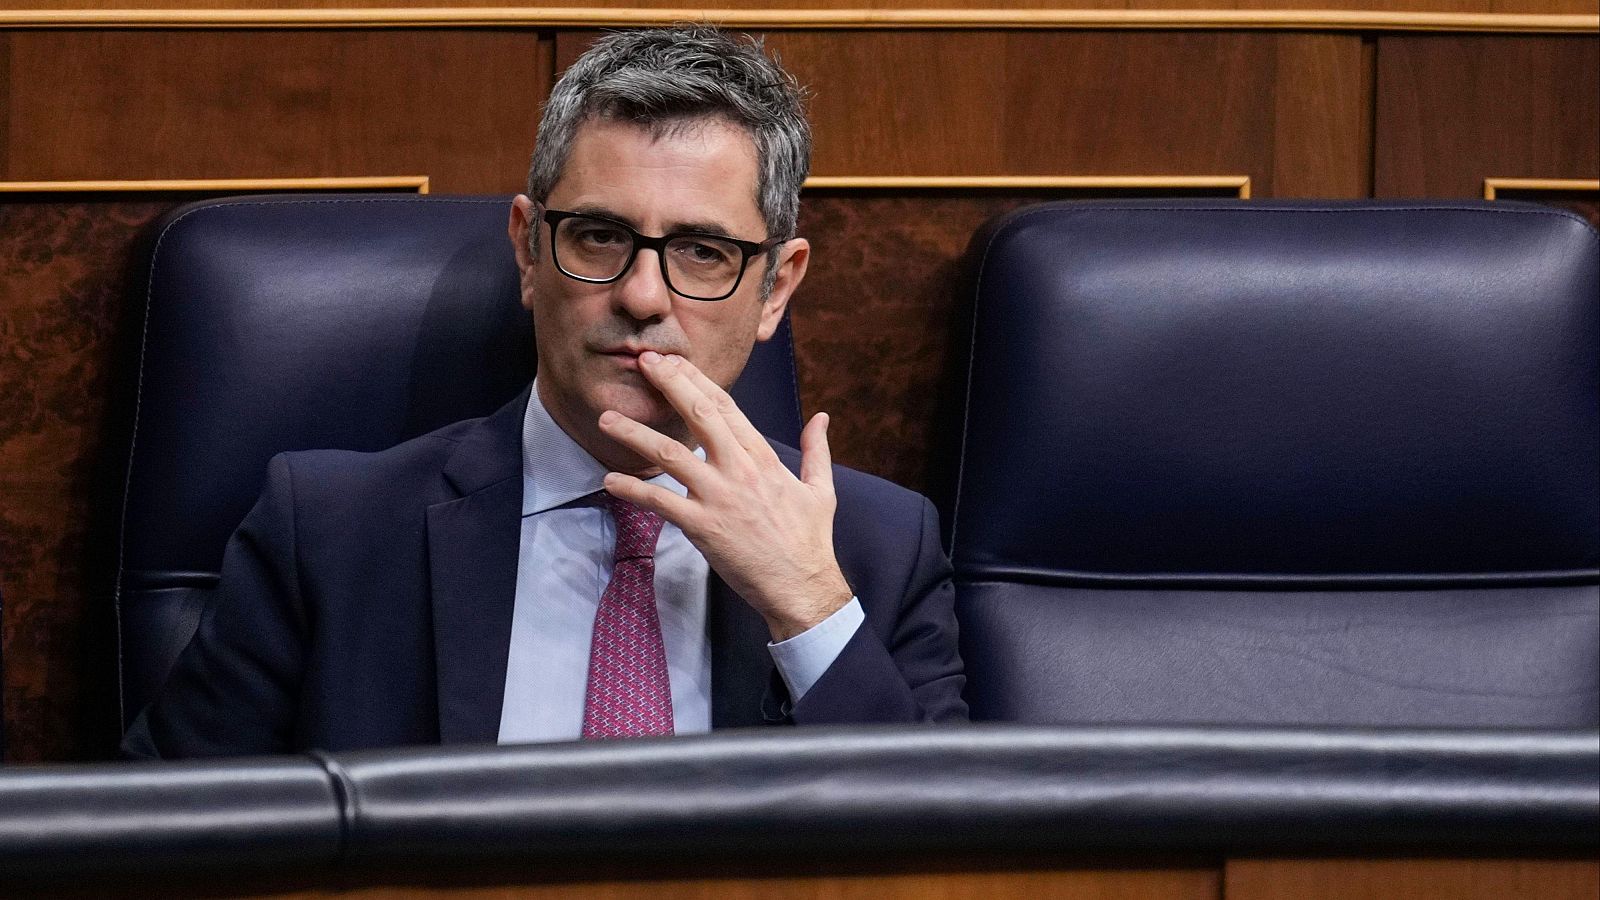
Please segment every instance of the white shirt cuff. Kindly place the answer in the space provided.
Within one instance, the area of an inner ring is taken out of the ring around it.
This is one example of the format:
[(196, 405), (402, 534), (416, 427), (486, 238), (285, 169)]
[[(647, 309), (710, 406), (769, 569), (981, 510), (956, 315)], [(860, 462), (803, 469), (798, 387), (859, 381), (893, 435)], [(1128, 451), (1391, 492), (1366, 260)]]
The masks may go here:
[(768, 647), (778, 670), (788, 689), (791, 704), (798, 702), (832, 664), (864, 621), (864, 612), (857, 597), (852, 597), (850, 601), (826, 619), (806, 631), (780, 642), (769, 642)]

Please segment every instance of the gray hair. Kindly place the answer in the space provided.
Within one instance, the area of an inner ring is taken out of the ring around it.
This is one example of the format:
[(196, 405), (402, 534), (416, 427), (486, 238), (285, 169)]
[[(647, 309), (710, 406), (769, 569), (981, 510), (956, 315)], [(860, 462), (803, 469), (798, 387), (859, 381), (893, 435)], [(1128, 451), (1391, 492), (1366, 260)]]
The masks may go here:
[[(747, 35), (738, 40), (709, 25), (683, 25), (670, 28), (615, 32), (604, 35), (561, 76), (545, 104), (528, 177), (527, 195), (543, 203), (559, 180), (580, 125), (597, 117), (637, 123), (660, 135), (705, 118), (724, 118), (747, 129), (757, 151), (758, 175), (756, 200), (770, 237), (793, 237), (797, 226), (801, 187), (809, 171), (812, 134), (803, 109), (804, 93), (797, 80), (767, 55), (760, 41)], [(770, 290), (779, 249), (769, 255), (764, 291)], [(538, 227), (530, 232), (531, 249), (538, 251)]]

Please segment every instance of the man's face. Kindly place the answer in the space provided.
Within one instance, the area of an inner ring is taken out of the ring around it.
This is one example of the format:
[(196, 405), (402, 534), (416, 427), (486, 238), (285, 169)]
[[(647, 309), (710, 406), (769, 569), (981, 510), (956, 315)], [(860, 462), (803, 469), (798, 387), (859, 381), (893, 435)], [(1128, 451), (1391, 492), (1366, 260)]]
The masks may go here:
[[(809, 248), (802, 239), (782, 245), (777, 283), (764, 303), (760, 294), (766, 258), (752, 258), (735, 294), (721, 301), (700, 301), (676, 295), (665, 285), (656, 251), (641, 249), (625, 275), (610, 284), (588, 284), (564, 276), (551, 261), (551, 232), (527, 197), (516, 198), (509, 229), (521, 270), (522, 304), (533, 313), (541, 399), (561, 426), (592, 451), (599, 413), (613, 409), (681, 440), (689, 437), (679, 417), (640, 373), (637, 355), (647, 350), (683, 355), (724, 388), (740, 374), (755, 341), (771, 338), (790, 294), (803, 276)], [(675, 231), (719, 232), (755, 243), (768, 237), (756, 200), (757, 154), (745, 130), (717, 119), (703, 120), (658, 136), (635, 124), (598, 119), (580, 126), (563, 173), (544, 205), (549, 209), (593, 214), (625, 223), (648, 237)], [(537, 258), (528, 250), (528, 228), (540, 228)]]

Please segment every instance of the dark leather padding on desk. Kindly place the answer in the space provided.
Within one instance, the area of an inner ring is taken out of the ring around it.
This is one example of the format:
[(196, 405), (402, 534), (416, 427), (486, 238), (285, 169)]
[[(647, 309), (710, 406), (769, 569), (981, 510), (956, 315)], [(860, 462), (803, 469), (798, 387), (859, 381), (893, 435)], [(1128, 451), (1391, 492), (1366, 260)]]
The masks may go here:
[(1056, 859), (1096, 852), (1493, 852), (1574, 854), (1600, 846), (1600, 736), (1592, 731), (1535, 731), (1162, 728), (1062, 728), (982, 725), (962, 727), (733, 731), (670, 739), (473, 748), (420, 748), (297, 758), (0, 769), (0, 872), (27, 877), (59, 872), (201, 872), (250, 866), (311, 872), (337, 870), (372, 879), (419, 875), (456, 865), (509, 867), (530, 874), (576, 864), (615, 865), (620, 845), (638, 865), (771, 858), (805, 861), (927, 859), (932, 854), (1044, 854)]
[(0, 767), (0, 872), (14, 876), (246, 868), (263, 870), (290, 867), (316, 872), (341, 856), (344, 824), (336, 786), (315, 761), (299, 757), (207, 761), (195, 764), (113, 764)]

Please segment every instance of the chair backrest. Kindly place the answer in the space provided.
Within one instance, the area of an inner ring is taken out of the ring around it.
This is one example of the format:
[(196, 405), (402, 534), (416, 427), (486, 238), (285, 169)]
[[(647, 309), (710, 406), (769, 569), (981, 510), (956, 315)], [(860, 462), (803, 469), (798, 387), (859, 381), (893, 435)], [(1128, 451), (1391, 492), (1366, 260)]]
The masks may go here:
[[(319, 448), (378, 450), (459, 420), (488, 414), (515, 396), (531, 379), (535, 364), (530, 320), (518, 301), (518, 277), (505, 231), (510, 197), (327, 196), (238, 197), (182, 207), (155, 225), (147, 272), (130, 303), (144, 310), (126, 491), (121, 519), (117, 601), (124, 723), (144, 706), (191, 635), (216, 580), (226, 540), (255, 500), (271, 455), (284, 450)], [(797, 442), (801, 422), (788, 321), (772, 341), (758, 345), (733, 392), (762, 433), (790, 444)]]
[(1600, 722), (1600, 296), (1596, 231), (1579, 217), (1546, 207), (1496, 203), (1240, 203), (1150, 202), (1052, 204), (1014, 212), (980, 238), (970, 391), (951, 541), (974, 716), (1041, 722), (1592, 726)]

